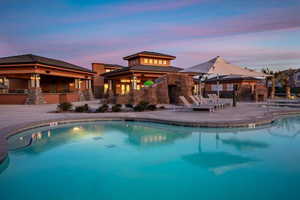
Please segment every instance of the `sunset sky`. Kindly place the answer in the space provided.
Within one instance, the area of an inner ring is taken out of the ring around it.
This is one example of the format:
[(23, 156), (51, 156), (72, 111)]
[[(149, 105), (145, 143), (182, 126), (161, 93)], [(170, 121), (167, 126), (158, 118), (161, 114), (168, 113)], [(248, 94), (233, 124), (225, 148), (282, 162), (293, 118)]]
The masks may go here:
[(52, 58), (60, 59), (89, 68), (92, 62), (98, 62), (122, 64), (126, 64), (121, 57), (140, 51), (155, 51), (178, 56), (173, 65), (180, 67), (189, 67), (208, 60), (216, 56), (220, 56), (233, 63), (257, 69), (268, 66), (275, 69), (300, 68), (300, 0), (186, 0), (138, 1), (70, 0), (0, 0), (1, 4), (0, 21), (0, 57), (31, 53)]

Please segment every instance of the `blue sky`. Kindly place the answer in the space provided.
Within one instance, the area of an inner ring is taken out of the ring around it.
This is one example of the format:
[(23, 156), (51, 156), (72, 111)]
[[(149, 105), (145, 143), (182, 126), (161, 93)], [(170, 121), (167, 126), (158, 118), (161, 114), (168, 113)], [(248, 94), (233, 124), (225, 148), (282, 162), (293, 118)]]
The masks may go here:
[(155, 51), (172, 54), (178, 57), (173, 65), (180, 67), (188, 67), (208, 60), (216, 56), (220, 56), (233, 63), (257, 69), (268, 66), (275, 69), (300, 68), (300, 0), (294, 0), (195, 0), (175, 1), (171, 0), (153, 1), (142, 1), (66, 0), (28, 0), (24, 1), (16, 0), (1, 0), (0, 23), (0, 57), (30, 53), (60, 59), (89, 68), (92, 62), (98, 62), (122, 64), (126, 64), (122, 57), (142, 50)]

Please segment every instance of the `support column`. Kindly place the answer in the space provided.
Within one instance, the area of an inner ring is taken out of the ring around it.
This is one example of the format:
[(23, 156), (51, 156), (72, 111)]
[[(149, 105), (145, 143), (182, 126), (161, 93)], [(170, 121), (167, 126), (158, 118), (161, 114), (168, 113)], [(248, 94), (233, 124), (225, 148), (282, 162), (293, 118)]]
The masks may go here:
[(137, 90), (137, 78), (135, 74), (133, 72), (132, 80), (130, 81), (132, 81), (130, 93), (129, 93), (131, 101), (130, 99), (130, 101), (132, 104), (136, 104), (135, 103), (140, 101), (138, 97)]
[(80, 101), (84, 101), (85, 99), (85, 97), (82, 91), (81, 90), (81, 86), (82, 80), (80, 79), (75, 79), (75, 90), (77, 91), (79, 98), (78, 100)]
[(0, 93), (8, 93), (9, 87), (9, 80), (5, 77), (0, 77), (0, 84), (4, 86), (4, 89), (2, 89), (1, 88)]
[(135, 90), (137, 89), (137, 78), (133, 73), (132, 82), (132, 89)]
[(42, 91), (40, 87), (40, 79), (41, 79), (39, 74), (32, 74), (30, 78), (30, 87), (28, 91), (28, 94), (25, 105), (26, 104), (42, 104), (46, 103), (43, 96)]
[(202, 80), (202, 75), (199, 75), (198, 80), (199, 78), (198, 82), (199, 80), (198, 87), (198, 94), (199, 92), (198, 96), (202, 97), (202, 85), (201, 78)]
[(108, 80), (108, 99), (107, 97), (108, 103), (114, 103), (116, 102), (116, 98), (115, 96), (116, 92), (114, 91), (115, 89), (113, 88), (114, 86), (113, 80)]
[(219, 87), (220, 86), (219, 79), (219, 74), (217, 74), (217, 94), (218, 98), (220, 98), (220, 94)]
[(84, 92), (85, 100), (93, 100), (94, 98), (91, 85), (91, 80), (85, 80), (86, 90)]

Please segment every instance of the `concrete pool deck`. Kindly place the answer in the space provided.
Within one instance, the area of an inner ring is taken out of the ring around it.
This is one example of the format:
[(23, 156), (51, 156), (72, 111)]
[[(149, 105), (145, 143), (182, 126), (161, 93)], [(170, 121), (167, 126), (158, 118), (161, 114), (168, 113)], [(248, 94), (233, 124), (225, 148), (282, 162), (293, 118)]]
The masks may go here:
[[(236, 107), (228, 107), (213, 113), (192, 111), (176, 111), (172, 109), (162, 110), (150, 112), (97, 113), (50, 113), (56, 110), (56, 105), (0, 105), (0, 162), (5, 158), (7, 154), (6, 139), (10, 136), (22, 131), (33, 128), (43, 126), (49, 126), (51, 122), (66, 123), (85, 121), (116, 120), (121, 120), (144, 121), (186, 126), (209, 127), (253, 127), (253, 124), (260, 125), (271, 123), (279, 117), (292, 114), (300, 114), (300, 109), (292, 108), (281, 108), (263, 107), (259, 104), (251, 103), (241, 103)], [(74, 105), (79, 105), (87, 103), (93, 108), (99, 107), (98, 101), (91, 101), (89, 102), (78, 102)]]

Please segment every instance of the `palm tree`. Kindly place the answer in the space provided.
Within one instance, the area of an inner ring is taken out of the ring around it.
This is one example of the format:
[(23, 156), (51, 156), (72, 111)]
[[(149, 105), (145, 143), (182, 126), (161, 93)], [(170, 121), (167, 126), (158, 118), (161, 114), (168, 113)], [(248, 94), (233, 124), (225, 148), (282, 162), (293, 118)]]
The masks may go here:
[(290, 99), (291, 97), (291, 90), (290, 77), (294, 72), (294, 70), (290, 69), (287, 70), (278, 72), (275, 73), (275, 79), (280, 83), (283, 88), (285, 88), (285, 90), (286, 98)]
[[(267, 67), (263, 69), (262, 68), (262, 72), (271, 76), (272, 87), (271, 90), (270, 98), (273, 99), (275, 98), (275, 85), (276, 83), (275, 78), (275, 74), (273, 70), (271, 70)], [(266, 79), (267, 83), (268, 83), (268, 82), (270, 78), (271, 77), (267, 77), (267, 81)]]

